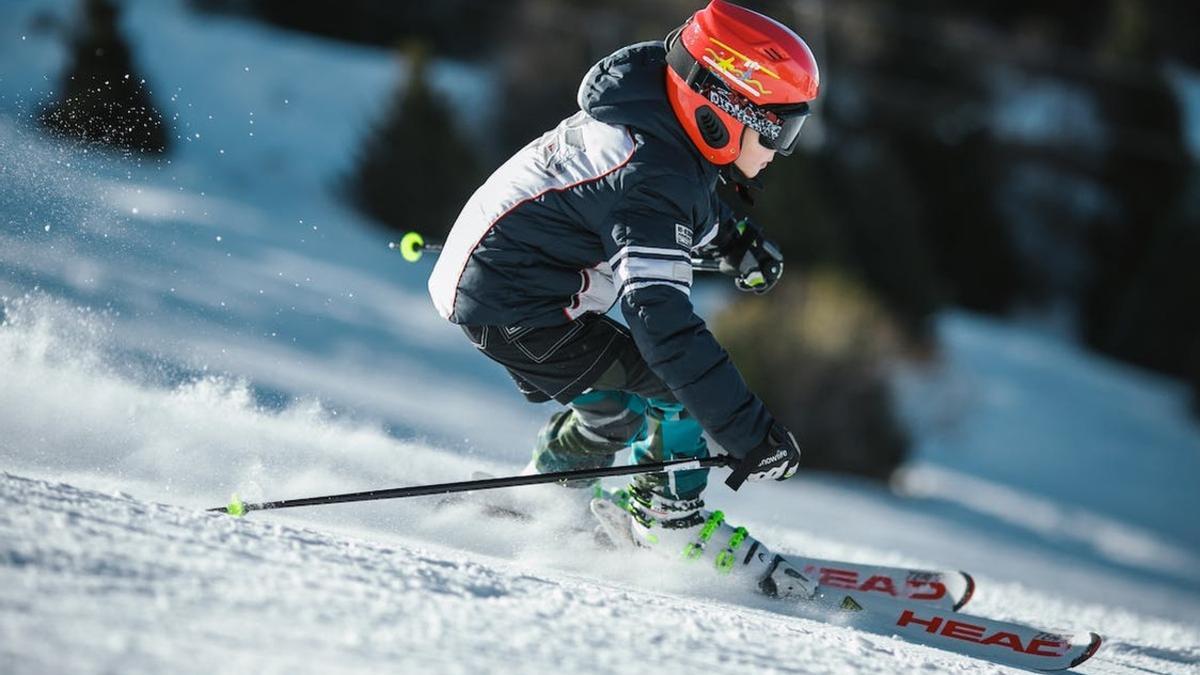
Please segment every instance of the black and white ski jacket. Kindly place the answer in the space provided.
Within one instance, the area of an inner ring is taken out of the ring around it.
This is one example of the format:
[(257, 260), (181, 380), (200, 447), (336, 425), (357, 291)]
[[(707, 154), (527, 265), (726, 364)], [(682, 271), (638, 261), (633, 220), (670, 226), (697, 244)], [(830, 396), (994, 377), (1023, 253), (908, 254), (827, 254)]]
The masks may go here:
[(738, 458), (764, 440), (773, 420), (763, 404), (749, 389), (724, 350), (694, 311), (689, 297), (693, 279), (690, 253), (711, 241), (732, 214), (715, 193), (718, 169), (699, 154), (674, 116), (665, 93), (665, 47), (661, 41), (628, 46), (597, 63), (584, 78), (577, 97), (581, 110), (509, 158), (470, 198), (455, 223), (429, 281), (429, 290), (440, 315), (457, 324), (533, 327), (560, 325), (589, 312), (606, 313), (617, 300), (637, 346), (649, 366), (669, 387), (715, 441)]

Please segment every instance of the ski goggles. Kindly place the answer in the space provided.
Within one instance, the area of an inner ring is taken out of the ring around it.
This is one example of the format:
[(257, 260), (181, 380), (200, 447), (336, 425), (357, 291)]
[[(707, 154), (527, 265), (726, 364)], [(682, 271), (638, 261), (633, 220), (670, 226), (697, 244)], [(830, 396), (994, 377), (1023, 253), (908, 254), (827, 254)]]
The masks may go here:
[(727, 82), (700, 63), (685, 49), (677, 31), (666, 39), (670, 46), (667, 56), (668, 64), (690, 88), (739, 122), (759, 133), (759, 144), (784, 156), (790, 155), (795, 149), (801, 129), (810, 112), (808, 103), (757, 105), (741, 94), (731, 89)]
[(714, 76), (709, 77), (717, 83), (706, 85), (698, 92), (716, 106), (747, 127), (757, 131), (760, 145), (787, 157), (794, 151), (802, 127), (810, 112), (808, 104), (802, 103), (777, 106), (759, 106), (752, 103), (745, 97), (730, 90)]

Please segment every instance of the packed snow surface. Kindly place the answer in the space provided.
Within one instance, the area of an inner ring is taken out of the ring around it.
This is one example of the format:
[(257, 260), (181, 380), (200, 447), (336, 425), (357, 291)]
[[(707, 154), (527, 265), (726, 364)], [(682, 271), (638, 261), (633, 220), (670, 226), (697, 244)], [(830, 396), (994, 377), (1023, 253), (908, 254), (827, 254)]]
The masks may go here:
[[(646, 559), (634, 577), (624, 556), (591, 549), (590, 570), (612, 569), (612, 575), (585, 574), (390, 536), (361, 538), (262, 520), (244, 520), (5, 474), (0, 476), (0, 575), (0, 662), (7, 672), (344, 672), (433, 670), (437, 672), (539, 671), (636, 672), (648, 667), (664, 672), (858, 672), (951, 671), (978, 666), (972, 659), (803, 617), (793, 607), (749, 595), (740, 598), (706, 584), (682, 589), (680, 566)], [(1098, 605), (1064, 603), (1010, 585), (985, 592), (1036, 611), (1042, 621), (1106, 625), (1109, 646), (1083, 668), (1088, 672), (1182, 672), (1196, 669), (1196, 628), (1138, 617)], [(533, 539), (528, 547), (555, 547), (556, 541)]]
[[(32, 122), (39, 104), (52, 99), (67, 58), (58, 25), (72, 14), (66, 2), (0, 3), (0, 629), (0, 673), (137, 672), (536, 671), (885, 672), (992, 668), (981, 662), (819, 620), (679, 564), (600, 551), (576, 525), (580, 506), (555, 487), (508, 491), (542, 516), (537, 525), (481, 521), (470, 504), (439, 508), (437, 498), (257, 513), (241, 520), (204, 512), (235, 494), (252, 501), (464, 479), (475, 471), (516, 472), (549, 408), (526, 405), (505, 377), (435, 313), (423, 288), (428, 266), (401, 264), (380, 233), (342, 205), (335, 192), (365, 127), (407, 74), (395, 55), (191, 12), (181, 0), (128, 0), (121, 22), (158, 104), (179, 134), (171, 157), (138, 161), (48, 140)], [(1098, 358), (1034, 329), (953, 313), (938, 324), (945, 353), (938, 369), (898, 374), (897, 389), (917, 438), (915, 458), (891, 490), (848, 479), (812, 475), (730, 494), (715, 479), (707, 498), (774, 549), (817, 557), (971, 571), (980, 584), (971, 613), (1058, 629), (1101, 632), (1106, 644), (1080, 671), (1103, 673), (1200, 673), (1200, 490), (1200, 429), (1187, 414), (1182, 386)], [(438, 63), (436, 78), (468, 123), (486, 117), (487, 73), (460, 64)], [(716, 291), (697, 291), (702, 313)]]

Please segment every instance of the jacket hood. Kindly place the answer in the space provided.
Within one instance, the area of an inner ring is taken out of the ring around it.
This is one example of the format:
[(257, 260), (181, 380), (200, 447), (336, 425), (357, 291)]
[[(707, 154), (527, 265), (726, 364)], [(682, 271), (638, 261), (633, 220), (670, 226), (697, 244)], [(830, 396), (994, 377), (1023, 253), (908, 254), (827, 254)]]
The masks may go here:
[(588, 71), (581, 83), (577, 98), (580, 108), (590, 116), (605, 123), (629, 126), (655, 137), (685, 147), (702, 160), (701, 156), (679, 123), (668, 101), (665, 87), (666, 49), (663, 41), (649, 41), (624, 47), (598, 62)]

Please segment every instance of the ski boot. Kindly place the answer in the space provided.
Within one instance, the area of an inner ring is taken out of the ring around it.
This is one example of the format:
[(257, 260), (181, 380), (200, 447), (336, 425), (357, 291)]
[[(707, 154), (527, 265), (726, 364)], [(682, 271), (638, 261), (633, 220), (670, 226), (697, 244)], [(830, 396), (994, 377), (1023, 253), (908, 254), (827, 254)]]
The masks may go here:
[(817, 581), (806, 576), (781, 556), (773, 553), (741, 527), (734, 527), (727, 523), (722, 512), (705, 510), (701, 499), (675, 499), (634, 487), (626, 492), (618, 492), (604, 500), (593, 500), (592, 509), (610, 540), (653, 551), (667, 557), (679, 557), (685, 560), (713, 566), (715, 573), (743, 578), (770, 598), (805, 600), (815, 597), (818, 587)]

